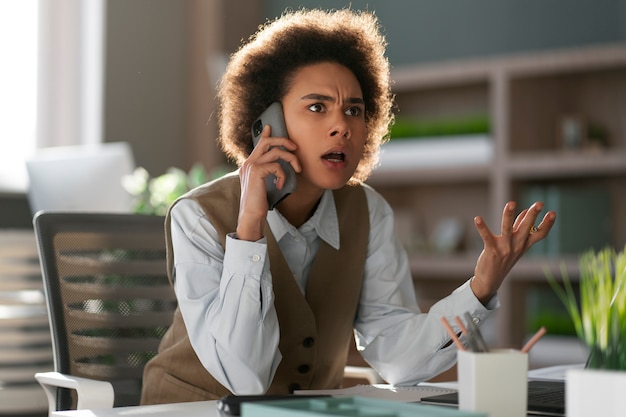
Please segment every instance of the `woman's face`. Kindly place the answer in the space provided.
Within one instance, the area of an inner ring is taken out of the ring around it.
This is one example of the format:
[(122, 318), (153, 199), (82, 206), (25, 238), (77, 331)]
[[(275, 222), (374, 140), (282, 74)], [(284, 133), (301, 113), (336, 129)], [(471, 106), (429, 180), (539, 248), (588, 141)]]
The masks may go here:
[(298, 187), (317, 189), (337, 189), (342, 187), (353, 175), (361, 159), (367, 136), (367, 130), (365, 122), (365, 107), (361, 88), (356, 78), (350, 70), (337, 63), (325, 62), (304, 67), (295, 72), (288, 90), (282, 101), (289, 139), (296, 143), (298, 147), (295, 153), (302, 166), (302, 171), (298, 176)]

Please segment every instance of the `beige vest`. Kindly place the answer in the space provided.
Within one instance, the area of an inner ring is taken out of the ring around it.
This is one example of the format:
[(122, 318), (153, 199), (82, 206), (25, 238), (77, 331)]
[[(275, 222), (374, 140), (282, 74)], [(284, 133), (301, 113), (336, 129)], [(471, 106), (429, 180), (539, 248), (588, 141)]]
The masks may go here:
[[(268, 225), (265, 226), (276, 307), (281, 333), (279, 345), (282, 359), (267, 394), (285, 394), (297, 389), (326, 389), (340, 387), (347, 355), (352, 338), (352, 331), (360, 294), (369, 233), (369, 217), (365, 193), (359, 184), (334, 191), (340, 230), (340, 249), (336, 250), (322, 241), (319, 252), (311, 268), (305, 297), (297, 285)], [(206, 371), (199, 361), (190, 343), (181, 314), (177, 309), (172, 325), (162, 340), (158, 355), (147, 364), (144, 373), (142, 404), (167, 403), (216, 399), (231, 393)], [(182, 197), (196, 200), (203, 208), (219, 234), (224, 247), (226, 234), (236, 230), (240, 196), (239, 176), (232, 174), (198, 188)], [(169, 214), (166, 219), (166, 236), (168, 247), (168, 271), (172, 271), (173, 261)], [(250, 346), (250, 350), (264, 348), (259, 346)]]

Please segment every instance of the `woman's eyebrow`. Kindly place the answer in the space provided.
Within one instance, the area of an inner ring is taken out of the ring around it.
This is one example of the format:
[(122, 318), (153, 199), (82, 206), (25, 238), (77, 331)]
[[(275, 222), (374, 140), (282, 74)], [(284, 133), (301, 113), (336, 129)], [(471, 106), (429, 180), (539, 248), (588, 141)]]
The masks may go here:
[[(321, 94), (313, 93), (300, 97), (302, 98), (300, 99), (307, 100), (315, 100), (331, 102), (336, 101), (333, 97)], [(345, 100), (345, 101), (352, 104), (364, 104), (364, 100), (362, 98), (358, 97), (350, 97)]]

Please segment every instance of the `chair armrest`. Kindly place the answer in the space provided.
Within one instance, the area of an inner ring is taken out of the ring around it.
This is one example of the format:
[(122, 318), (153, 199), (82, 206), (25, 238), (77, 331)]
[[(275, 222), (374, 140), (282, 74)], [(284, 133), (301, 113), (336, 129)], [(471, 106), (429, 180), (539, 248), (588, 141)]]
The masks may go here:
[(371, 384), (378, 384), (386, 382), (382, 378), (374, 369), (369, 367), (349, 366), (345, 366), (344, 371), (344, 377), (353, 378), (359, 378), (366, 379)]
[(57, 372), (43, 372), (35, 374), (35, 378), (43, 388), (48, 399), (49, 408), (49, 412), (58, 411), (56, 408), (56, 391), (58, 387), (67, 388), (76, 390), (77, 396), (77, 409), (105, 409), (113, 407), (114, 399), (114, 391), (112, 386), (109, 382), (67, 375)]

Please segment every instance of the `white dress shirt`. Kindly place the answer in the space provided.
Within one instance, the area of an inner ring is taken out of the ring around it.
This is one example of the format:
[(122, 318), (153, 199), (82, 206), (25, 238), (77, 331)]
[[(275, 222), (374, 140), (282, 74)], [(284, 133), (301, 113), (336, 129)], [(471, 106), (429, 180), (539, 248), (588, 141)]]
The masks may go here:
[[(225, 251), (221, 246), (219, 236), (199, 205), (193, 200), (187, 199), (176, 203), (171, 212), (171, 231), (174, 250), (175, 290), (191, 343), (204, 367), (226, 388), (238, 395), (263, 393), (269, 387), (281, 358), (279, 350), (279, 325), (273, 302), (274, 298), (266, 239), (253, 242), (237, 240), (234, 232), (227, 236)], [(499, 305), (495, 296), (485, 308), (475, 297), (467, 281), (451, 294), (434, 305), (426, 315), (418, 307), (406, 252), (396, 237), (392, 209), (378, 193), (366, 185), (365, 190), (369, 211), (370, 229), (362, 291), (354, 325), (358, 349), (366, 360), (389, 384), (412, 385), (436, 375), (454, 364), (457, 352), (439, 318), (445, 315), (453, 325), (452, 318), (469, 312), (479, 324)], [(308, 273), (319, 248), (321, 239), (336, 249), (339, 245), (338, 223), (332, 191), (326, 191), (312, 217), (298, 229), (288, 223), (278, 210), (268, 211), (267, 221), (300, 288), (305, 289)]]

